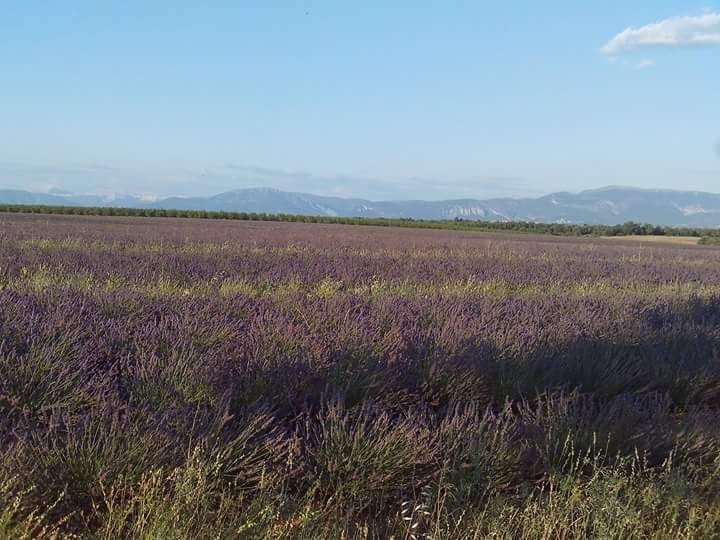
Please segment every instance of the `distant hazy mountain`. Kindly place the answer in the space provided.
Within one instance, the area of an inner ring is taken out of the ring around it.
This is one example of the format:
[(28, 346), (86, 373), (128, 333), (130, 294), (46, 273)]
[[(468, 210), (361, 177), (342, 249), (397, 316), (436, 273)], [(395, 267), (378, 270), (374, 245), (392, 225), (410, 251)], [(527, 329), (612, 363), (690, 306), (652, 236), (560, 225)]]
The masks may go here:
[(517, 220), (540, 222), (603, 224), (615, 224), (629, 221), (674, 226), (720, 227), (720, 194), (664, 190), (649, 190), (621, 187), (607, 187), (578, 193), (560, 192), (537, 198), (510, 199), (504, 198), (485, 200), (463, 199), (439, 201), (373, 201), (284, 192), (266, 188), (236, 190), (205, 198), (187, 198), (175, 197), (151, 201), (129, 196), (118, 197), (80, 196), (59, 192), (43, 194), (14, 190), (0, 190), (0, 203), (155, 208), (221, 211), (236, 211), (330, 216), (397, 217), (420, 219), (453, 219), (457, 217), (472, 220), (504, 221)]
[(7, 204), (14, 204), (31, 205), (35, 204), (48, 205), (60, 205), (67, 204), (67, 200), (63, 197), (53, 194), (36, 193), (19, 190), (0, 190), (0, 203)]
[(0, 204), (37, 205), (81, 206), (96, 207), (151, 207), (151, 203), (138, 197), (128, 196), (109, 196), (87, 195), (76, 195), (62, 190), (54, 189), (47, 193), (39, 193), (20, 190), (4, 190), (0, 189)]

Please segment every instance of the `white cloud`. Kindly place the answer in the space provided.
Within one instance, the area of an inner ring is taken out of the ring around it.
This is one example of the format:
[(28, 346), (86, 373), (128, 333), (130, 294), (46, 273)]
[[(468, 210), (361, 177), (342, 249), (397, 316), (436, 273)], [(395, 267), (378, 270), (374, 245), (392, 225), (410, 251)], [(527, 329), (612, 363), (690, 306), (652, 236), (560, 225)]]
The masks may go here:
[(657, 64), (654, 60), (646, 59), (635, 64), (634, 68), (638, 70), (648, 69), (653, 67)]
[(701, 15), (693, 16), (672, 17), (661, 21), (637, 28), (628, 28), (614, 37), (600, 49), (602, 53), (608, 55), (617, 55), (644, 47), (679, 47), (703, 45), (720, 45), (720, 12), (706, 12)]

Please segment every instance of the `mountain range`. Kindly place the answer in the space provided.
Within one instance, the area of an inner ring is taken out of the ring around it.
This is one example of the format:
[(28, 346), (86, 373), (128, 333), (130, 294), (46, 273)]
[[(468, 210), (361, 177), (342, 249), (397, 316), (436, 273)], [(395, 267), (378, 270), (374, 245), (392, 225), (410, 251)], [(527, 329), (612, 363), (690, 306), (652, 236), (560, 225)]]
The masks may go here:
[(79, 195), (56, 190), (49, 193), (40, 193), (18, 190), (0, 190), (0, 204), (56, 205), (75, 206), (98, 206), (268, 213), (353, 217), (374, 217), (428, 219), (461, 219), (492, 221), (518, 221), (597, 224), (616, 224), (630, 221), (670, 226), (720, 227), (720, 194), (690, 191), (654, 190), (612, 186), (577, 193), (559, 192), (536, 198), (459, 199), (436, 201), (413, 200), (373, 201), (363, 199), (331, 197), (281, 191), (270, 188), (256, 188), (231, 191), (208, 197), (174, 197), (152, 200), (127, 195), (108, 197), (92, 195)]

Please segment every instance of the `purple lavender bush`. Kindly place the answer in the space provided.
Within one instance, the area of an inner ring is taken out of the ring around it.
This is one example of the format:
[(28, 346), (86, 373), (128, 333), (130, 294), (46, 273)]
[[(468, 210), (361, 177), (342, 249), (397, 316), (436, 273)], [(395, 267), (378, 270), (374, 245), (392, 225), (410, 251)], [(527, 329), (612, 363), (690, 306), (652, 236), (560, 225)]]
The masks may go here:
[(703, 246), (618, 244), (599, 240), (330, 225), (14, 214), (0, 216), (0, 537), (17, 538), (699, 538), (720, 538), (720, 250)]

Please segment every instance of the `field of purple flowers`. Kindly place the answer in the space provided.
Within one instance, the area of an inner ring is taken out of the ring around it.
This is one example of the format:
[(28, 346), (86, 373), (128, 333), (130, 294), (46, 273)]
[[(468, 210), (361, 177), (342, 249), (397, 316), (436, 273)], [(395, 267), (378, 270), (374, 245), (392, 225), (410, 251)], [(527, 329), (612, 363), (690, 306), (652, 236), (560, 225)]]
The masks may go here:
[(720, 248), (611, 242), (600, 240), (312, 224), (0, 214), (0, 538), (444, 538), (720, 538)]

